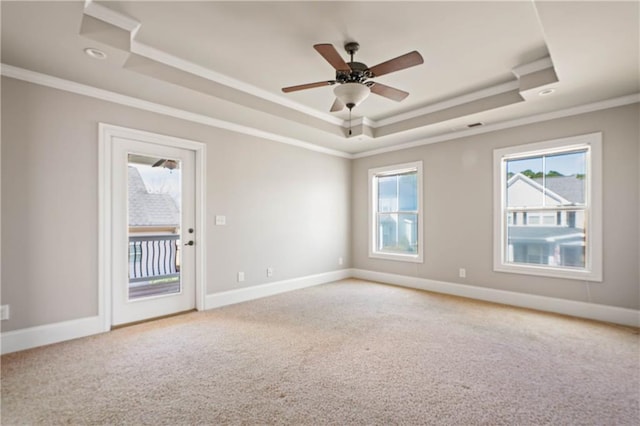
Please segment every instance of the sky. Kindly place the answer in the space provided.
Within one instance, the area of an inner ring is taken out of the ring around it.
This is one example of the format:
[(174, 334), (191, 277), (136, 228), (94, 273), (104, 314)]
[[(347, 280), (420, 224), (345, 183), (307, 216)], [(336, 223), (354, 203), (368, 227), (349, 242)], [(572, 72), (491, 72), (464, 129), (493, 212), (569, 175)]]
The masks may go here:
[(543, 161), (541, 156), (529, 159), (507, 160), (507, 172), (517, 173), (529, 169), (535, 172), (543, 171), (546, 173), (552, 170), (561, 173), (562, 175), (569, 176), (577, 174), (586, 174), (586, 152), (576, 152), (549, 156), (545, 156), (546, 167), (543, 167)]

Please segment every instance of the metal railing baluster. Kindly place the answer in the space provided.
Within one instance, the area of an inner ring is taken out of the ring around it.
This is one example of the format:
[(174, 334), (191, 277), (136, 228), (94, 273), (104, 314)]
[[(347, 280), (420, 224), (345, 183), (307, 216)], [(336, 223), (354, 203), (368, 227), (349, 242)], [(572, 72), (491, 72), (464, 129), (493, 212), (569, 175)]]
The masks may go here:
[(134, 235), (129, 236), (129, 240), (130, 260), (133, 264), (129, 267), (130, 274), (129, 281), (134, 282), (149, 281), (151, 279), (158, 279), (179, 276), (177, 261), (178, 261), (177, 253), (179, 249), (178, 241), (180, 235), (172, 234), (167, 235), (142, 235), (138, 236)]

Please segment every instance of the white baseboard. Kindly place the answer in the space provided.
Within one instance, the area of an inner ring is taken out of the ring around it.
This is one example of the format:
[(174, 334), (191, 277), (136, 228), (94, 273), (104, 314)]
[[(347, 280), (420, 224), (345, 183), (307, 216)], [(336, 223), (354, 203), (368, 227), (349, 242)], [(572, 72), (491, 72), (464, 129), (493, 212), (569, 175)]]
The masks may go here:
[(244, 288), (206, 295), (205, 300), (205, 309), (210, 309), (252, 300), (274, 295), (286, 292), (331, 282), (352, 277), (352, 269), (344, 269), (335, 271), (281, 281)]
[(11, 331), (1, 333), (1, 353), (4, 354), (60, 342), (96, 334), (104, 332), (104, 324), (102, 319), (98, 316), (90, 317), (66, 321)]
[[(205, 295), (205, 310), (247, 301), (348, 278), (356, 278), (486, 301), (591, 319), (636, 327), (640, 327), (640, 311), (631, 309), (554, 298), (426, 279), (359, 269), (345, 269), (325, 273), (275, 282), (251, 287)], [(0, 334), (0, 352), (4, 354), (101, 333), (105, 331), (103, 318), (95, 316), (5, 332)]]
[(352, 276), (356, 278), (441, 293), (492, 302), (526, 308), (619, 324), (636, 327), (640, 327), (640, 311), (631, 309), (548, 297), (467, 285), (426, 279), (359, 269), (352, 269)]
[[(99, 316), (95, 316), (27, 328), (0, 333), (0, 352), (4, 354), (88, 336), (105, 332), (104, 319)], [(205, 296), (205, 309), (209, 309), (260, 298), (294, 290), (348, 278), (352, 276), (352, 269), (345, 269), (330, 272), (271, 283), (252, 287), (212, 294)]]

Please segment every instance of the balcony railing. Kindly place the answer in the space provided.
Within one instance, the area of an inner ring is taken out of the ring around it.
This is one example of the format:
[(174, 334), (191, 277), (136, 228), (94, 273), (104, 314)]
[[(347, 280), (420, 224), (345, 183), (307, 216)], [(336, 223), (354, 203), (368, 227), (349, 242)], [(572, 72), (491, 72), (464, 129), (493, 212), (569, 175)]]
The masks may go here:
[(179, 235), (175, 234), (168, 235), (153, 235), (129, 236), (129, 283), (144, 282), (155, 280), (173, 278), (179, 277)]

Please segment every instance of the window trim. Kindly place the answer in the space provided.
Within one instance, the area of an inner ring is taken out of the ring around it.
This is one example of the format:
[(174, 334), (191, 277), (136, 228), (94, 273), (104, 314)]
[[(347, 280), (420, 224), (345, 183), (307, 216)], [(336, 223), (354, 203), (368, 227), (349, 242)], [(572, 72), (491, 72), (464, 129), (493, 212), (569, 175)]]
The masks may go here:
[[(494, 150), (493, 169), (493, 198), (494, 202), (493, 221), (494, 250), (493, 257), (493, 271), (502, 272), (600, 282), (603, 280), (603, 203), (602, 192), (603, 184), (602, 161), (602, 133), (599, 132), (503, 148)], [(586, 239), (585, 269), (573, 269), (535, 265), (514, 264), (505, 262), (506, 227), (504, 221), (504, 207), (506, 200), (506, 188), (503, 184), (502, 178), (506, 172), (506, 164), (505, 159), (509, 159), (568, 151), (587, 147), (587, 167), (586, 171), (587, 179), (585, 193), (585, 210), (588, 220)]]
[[(422, 188), (423, 172), (422, 161), (412, 162), (368, 169), (368, 196), (369, 216), (368, 221), (369, 247), (369, 257), (373, 258), (398, 261), (418, 263), (423, 263), (423, 239), (424, 235), (423, 224), (423, 211), (422, 198), (423, 200)], [(377, 185), (374, 185), (374, 178), (378, 176), (389, 175), (394, 175), (413, 170), (417, 172), (417, 218), (418, 234), (417, 254), (408, 254), (381, 252), (376, 250), (377, 234), (376, 218), (377, 210)]]

